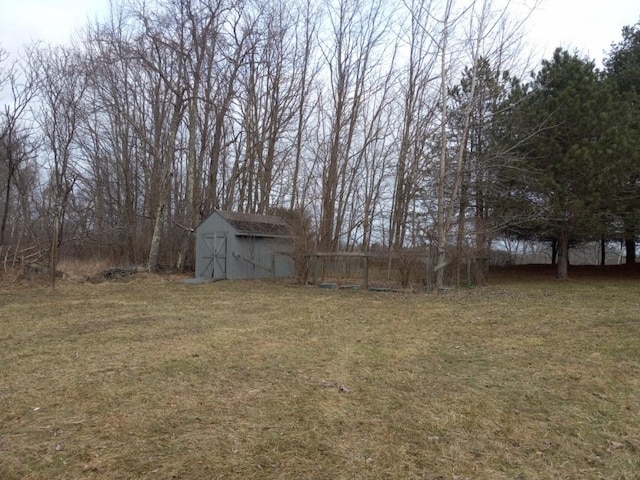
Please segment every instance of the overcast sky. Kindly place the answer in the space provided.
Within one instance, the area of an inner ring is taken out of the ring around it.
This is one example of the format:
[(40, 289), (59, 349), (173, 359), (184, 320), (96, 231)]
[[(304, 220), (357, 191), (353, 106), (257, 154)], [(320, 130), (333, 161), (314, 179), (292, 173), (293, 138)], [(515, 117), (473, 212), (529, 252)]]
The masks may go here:
[[(536, 46), (540, 56), (549, 57), (555, 47), (561, 46), (572, 50), (576, 48), (586, 55), (598, 62), (603, 58), (603, 52), (608, 51), (611, 43), (620, 40), (622, 26), (636, 24), (640, 19), (640, 0), (542, 0), (542, 4), (532, 16), (528, 24), (530, 43)], [(52, 43), (61, 43), (67, 41), (72, 31), (85, 23), (87, 19), (102, 15), (108, 4), (108, 0), (0, 0), (0, 43), (8, 50), (14, 52), (22, 45), (36, 39), (40, 39)], [(517, 3), (531, 4), (536, 0), (512, 0)]]
[(636, 25), (640, 20), (640, 0), (543, 0), (542, 4), (533, 14), (529, 25), (531, 42), (538, 45), (544, 58), (548, 58), (553, 52), (556, 47), (560, 46), (569, 50), (577, 49), (583, 54), (599, 63), (610, 49), (611, 43), (618, 43), (621, 39), (621, 31), (624, 25)]
[(87, 19), (101, 15), (108, 5), (108, 0), (0, 0), (0, 42), (5, 49), (13, 52), (23, 45), (29, 43), (33, 40), (43, 40), (54, 44), (66, 42), (74, 30), (86, 23)]

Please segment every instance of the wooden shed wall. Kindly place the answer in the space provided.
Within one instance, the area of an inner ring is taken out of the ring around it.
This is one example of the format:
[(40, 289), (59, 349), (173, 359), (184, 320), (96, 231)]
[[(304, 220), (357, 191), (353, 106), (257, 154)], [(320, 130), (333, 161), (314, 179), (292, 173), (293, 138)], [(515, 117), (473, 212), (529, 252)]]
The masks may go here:
[(264, 278), (285, 278), (293, 276), (293, 260), (285, 253), (290, 251), (291, 245), (289, 239), (246, 235), (238, 231), (228, 222), (215, 212), (196, 228), (196, 277), (218, 279), (226, 278), (234, 280)]

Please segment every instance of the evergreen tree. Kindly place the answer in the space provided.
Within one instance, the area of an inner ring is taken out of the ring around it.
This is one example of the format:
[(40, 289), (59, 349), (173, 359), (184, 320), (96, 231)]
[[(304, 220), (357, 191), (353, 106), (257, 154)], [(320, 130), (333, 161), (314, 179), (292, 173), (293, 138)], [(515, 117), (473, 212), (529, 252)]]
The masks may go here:
[(612, 199), (618, 195), (620, 182), (620, 165), (617, 146), (620, 141), (615, 98), (592, 62), (585, 60), (574, 54), (558, 49), (551, 60), (545, 61), (530, 85), (514, 89), (507, 112), (509, 129), (504, 132), (503, 139), (514, 160), (501, 171), (502, 180), (508, 188), (503, 199), (503, 211), (510, 211), (514, 231), (534, 236), (556, 240), (558, 249), (557, 277), (563, 279), (568, 277), (568, 250), (571, 242), (600, 237), (605, 232), (607, 215)]
[(617, 215), (623, 227), (623, 236), (626, 248), (626, 259), (628, 264), (634, 264), (636, 260), (636, 242), (640, 233), (640, 197), (638, 193), (640, 186), (640, 149), (637, 141), (640, 136), (640, 22), (634, 26), (625, 26), (622, 31), (622, 41), (617, 44), (613, 45), (608, 57), (605, 61), (607, 77), (612, 86), (621, 100), (619, 116), (624, 119), (623, 127), (625, 134), (624, 140), (620, 145), (620, 154), (626, 162), (627, 174), (621, 187), (622, 194), (618, 203)]

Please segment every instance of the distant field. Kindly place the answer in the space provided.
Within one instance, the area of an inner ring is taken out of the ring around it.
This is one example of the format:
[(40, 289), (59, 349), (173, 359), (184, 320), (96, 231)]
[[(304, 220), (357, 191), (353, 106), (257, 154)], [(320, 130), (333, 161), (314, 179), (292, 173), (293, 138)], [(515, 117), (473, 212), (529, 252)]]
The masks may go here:
[(55, 295), (43, 286), (5, 285), (0, 288), (0, 479), (229, 479), (637, 479), (640, 471), (640, 276), (624, 275), (556, 282), (532, 271), (516, 276), (504, 271), (493, 277), (491, 286), (438, 295), (326, 290), (283, 283), (231, 282), (187, 286), (161, 277), (140, 276), (127, 283), (77, 284), (62, 280)]

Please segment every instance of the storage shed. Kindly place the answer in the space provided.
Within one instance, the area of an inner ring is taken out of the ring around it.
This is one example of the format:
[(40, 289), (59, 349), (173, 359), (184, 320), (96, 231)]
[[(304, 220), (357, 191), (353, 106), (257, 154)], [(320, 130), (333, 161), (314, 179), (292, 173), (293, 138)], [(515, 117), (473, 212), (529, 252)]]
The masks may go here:
[(266, 215), (258, 215), (217, 210), (199, 224), (195, 229), (196, 239), (196, 278), (219, 280), (220, 279), (231, 279), (284, 278), (293, 276), (294, 269), (293, 260), (289, 254), (292, 248), (292, 240), (289, 227), (285, 221), (279, 217)]

